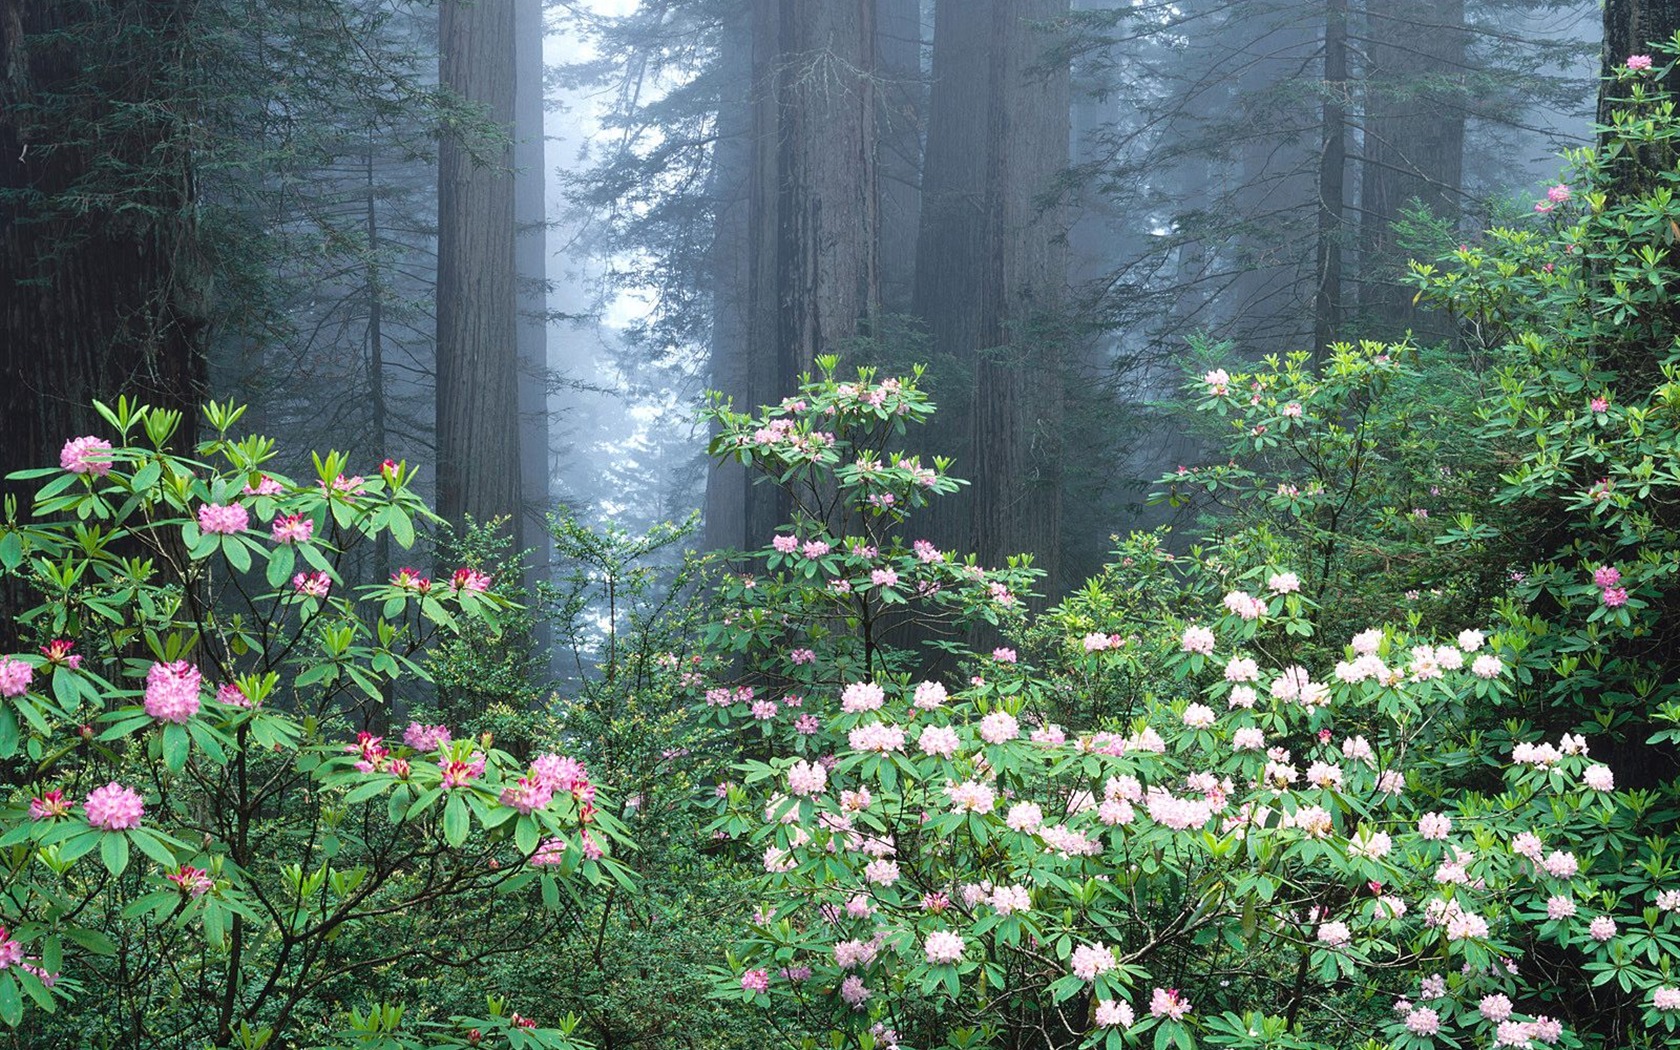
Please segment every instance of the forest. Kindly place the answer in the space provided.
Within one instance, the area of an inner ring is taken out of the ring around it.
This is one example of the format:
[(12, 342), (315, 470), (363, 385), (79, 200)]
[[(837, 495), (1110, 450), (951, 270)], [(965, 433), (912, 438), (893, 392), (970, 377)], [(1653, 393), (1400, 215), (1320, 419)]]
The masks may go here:
[(1680, 0), (0, 0), (0, 1047), (585, 1050), (1653, 1050), (1680, 1045), (1680, 305)]

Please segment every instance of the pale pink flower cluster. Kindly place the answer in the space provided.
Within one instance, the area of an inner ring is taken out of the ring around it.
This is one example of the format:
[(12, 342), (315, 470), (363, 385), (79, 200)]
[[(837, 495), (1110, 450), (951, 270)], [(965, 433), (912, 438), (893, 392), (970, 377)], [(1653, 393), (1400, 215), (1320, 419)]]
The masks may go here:
[(1228, 612), (1246, 621), (1254, 621), (1266, 613), (1266, 602), (1243, 591), (1231, 591), (1224, 596), (1223, 603)]
[(1612, 771), (1608, 766), (1601, 764), (1595, 764), (1587, 768), (1582, 775), (1582, 782), (1588, 789), (1605, 793), (1614, 789), (1614, 779)]
[(529, 814), (548, 805), (553, 796), (552, 788), (536, 779), (529, 777), (521, 777), (515, 784), (505, 787), (499, 797), (500, 804), (514, 809), (521, 814)]
[(1017, 739), (1019, 733), (1019, 722), (1006, 711), (995, 711), (982, 718), (979, 727), (979, 734), (984, 741), (991, 744), (1000, 744)]
[(1556, 921), (1573, 917), (1577, 912), (1577, 906), (1571, 897), (1560, 895), (1552, 895), (1547, 902), (1547, 915), (1549, 920)]
[(842, 694), (842, 711), (849, 713), (877, 710), (883, 706), (885, 698), (883, 687), (873, 683), (854, 683), (846, 686)]
[(1155, 988), (1152, 992), (1150, 1010), (1152, 1016), (1159, 1018), (1165, 1017), (1176, 1021), (1184, 1018), (1192, 1009), (1190, 1002), (1176, 989)]
[(998, 886), (993, 889), (987, 901), (999, 915), (1009, 915), (1031, 911), (1031, 899), (1029, 890), (1022, 886)]
[(1006, 825), (1016, 831), (1026, 833), (1034, 832), (1042, 825), (1044, 817), (1041, 807), (1036, 803), (1027, 801), (1017, 803), (1010, 807), (1005, 819)]
[(1376, 656), (1383, 640), (1383, 631), (1379, 628), (1370, 628), (1352, 637), (1350, 644), (1357, 654), (1363, 656)]
[(1392, 850), (1392, 837), (1385, 832), (1371, 829), (1367, 826), (1361, 828), (1358, 834), (1349, 841), (1349, 855), (1370, 859), (1377, 859), (1387, 855)]
[(1194, 729), (1205, 729), (1210, 728), (1216, 723), (1216, 716), (1214, 711), (1205, 705), (1198, 703), (1192, 703), (1187, 706), (1182, 716), (1183, 723), (1186, 727)]
[(951, 727), (941, 726), (927, 726), (922, 730), (918, 742), (921, 751), (925, 754), (938, 756), (948, 760), (954, 757), (960, 745), (958, 734)]
[(1181, 798), (1158, 786), (1149, 789), (1145, 799), (1145, 808), (1151, 819), (1157, 823), (1174, 830), (1189, 830), (1205, 826), (1213, 814), (1212, 806), (1206, 798)]
[(836, 965), (844, 971), (868, 965), (876, 957), (877, 947), (873, 942), (852, 939), (834, 944), (833, 952)]
[(1589, 925), (1589, 936), (1594, 940), (1602, 943), (1611, 940), (1617, 932), (1616, 922), (1609, 916), (1601, 915), (1592, 919)]
[(1406, 1014), (1404, 1022), (1408, 1031), (1415, 1035), (1428, 1036), (1436, 1034), (1440, 1028), (1439, 1014), (1434, 1009), (1426, 1007), (1417, 1007)]
[(1119, 635), (1105, 635), (1099, 632), (1093, 632), (1085, 635), (1082, 640), (1083, 649), (1086, 653), (1103, 651), (1122, 647), (1124, 642)]
[(479, 593), (487, 592), (490, 588), (492, 583), (492, 576), (476, 569), (468, 567), (459, 567), (452, 573), (450, 584), (451, 590), (455, 592), (468, 591)]
[(1351, 943), (1351, 932), (1347, 924), (1339, 921), (1328, 921), (1320, 924), (1317, 929), (1316, 934), (1317, 941), (1333, 948), (1341, 947)]
[(949, 783), (944, 790), (954, 810), (964, 810), (984, 814), (991, 811), (996, 801), (996, 794), (993, 788), (983, 782), (971, 780), (960, 783)]
[(1485, 653), (1476, 657), (1472, 665), (1472, 672), (1477, 678), (1490, 679), (1498, 677), (1502, 673), (1503, 667), (1502, 662), (1499, 657), (1491, 653)]
[(740, 980), (740, 985), (744, 991), (756, 993), (763, 993), (768, 991), (769, 983), (768, 971), (764, 969), (755, 969), (744, 972)]
[(1203, 382), (1208, 386), (1210, 394), (1214, 396), (1223, 396), (1227, 393), (1231, 377), (1224, 369), (1215, 369), (1206, 373), (1203, 378)]
[(842, 983), (839, 990), (842, 1000), (855, 1009), (861, 1009), (863, 1003), (873, 995), (859, 976), (853, 975), (846, 978)]
[(292, 582), (295, 591), (304, 596), (318, 599), (326, 597), (331, 587), (331, 579), (325, 571), (315, 571), (313, 572), (300, 572), (295, 575)]
[(1439, 813), (1427, 813), (1420, 818), (1418, 824), (1418, 832), (1423, 839), (1428, 840), (1442, 841), (1446, 839), (1452, 828), (1452, 822), (1449, 816)]
[(1573, 852), (1554, 850), (1546, 856), (1542, 862), (1543, 867), (1553, 878), (1566, 879), (1572, 878), (1579, 872), (1579, 863)]
[(852, 729), (849, 734), (848, 741), (852, 751), (872, 751), (882, 753), (902, 751), (904, 746), (904, 730), (899, 726), (876, 722), (870, 722)]
[(171, 663), (154, 662), (148, 672), (144, 694), (144, 708), (147, 714), (158, 720), (180, 724), (188, 721), (200, 708), (201, 672), (185, 661), (175, 661)]
[(27, 691), (33, 675), (33, 667), (25, 661), (13, 658), (0, 659), (0, 696), (12, 698), (23, 696)]
[(61, 449), (60, 460), (61, 468), (71, 473), (101, 476), (108, 474), (111, 468), (111, 458), (107, 455), (112, 449), (111, 443), (94, 436), (82, 436), (67, 441)]
[(1103, 1027), (1114, 1027), (1127, 1028), (1135, 1022), (1135, 1014), (1130, 1004), (1124, 1001), (1109, 1000), (1105, 999), (1097, 1003), (1094, 1018), (1096, 1025)]
[(1265, 744), (1264, 733), (1259, 728), (1250, 726), (1237, 729), (1233, 734), (1232, 743), (1233, 750), (1258, 750), (1264, 748)]
[(1680, 1010), (1680, 989), (1668, 985), (1654, 989), (1652, 997), (1652, 1006), (1659, 1011), (1673, 1011)]
[(529, 860), (530, 864), (534, 866), (556, 866), (563, 862), (567, 846), (566, 840), (558, 837), (550, 837), (542, 842)]
[(208, 534), (236, 534), (244, 531), (249, 523), (249, 512), (240, 504), (223, 505), (211, 503), (201, 506), (197, 512), (197, 521), (202, 532)]
[(1268, 589), (1278, 595), (1300, 592), (1300, 579), (1294, 572), (1285, 572), (1270, 576), (1267, 583)]
[(945, 687), (941, 683), (930, 681), (923, 681), (917, 685), (913, 695), (913, 706), (922, 710), (932, 710), (943, 706), (948, 697)]
[(818, 763), (798, 760), (790, 768), (787, 775), (789, 790), (796, 796), (807, 796), (819, 794), (825, 790), (827, 782), (827, 771)]
[(113, 781), (105, 786), (93, 790), (86, 798), (84, 807), (89, 824), (94, 828), (107, 831), (130, 830), (139, 827), (144, 809), (142, 800), (138, 793)]
[(1070, 969), (1073, 975), (1087, 982), (1094, 981), (1096, 977), (1114, 969), (1116, 961), (1112, 950), (1100, 942), (1092, 945), (1081, 945), (1073, 949), (1070, 958)]
[(405, 744), (422, 753), (432, 753), (451, 741), (451, 733), (446, 725), (427, 725), (412, 721), (404, 732), (403, 739)]
[(1228, 661), (1224, 670), (1224, 677), (1226, 681), (1233, 683), (1257, 682), (1260, 678), (1260, 670), (1256, 661), (1251, 658), (1238, 656)]
[(1193, 625), (1186, 628), (1183, 633), (1181, 640), (1181, 649), (1185, 652), (1207, 655), (1213, 652), (1216, 642), (1213, 632), (1207, 628)]
[(952, 932), (940, 930), (929, 933), (924, 943), (924, 952), (929, 965), (947, 965), (956, 963), (960, 960), (965, 949), (965, 944), (962, 937)]

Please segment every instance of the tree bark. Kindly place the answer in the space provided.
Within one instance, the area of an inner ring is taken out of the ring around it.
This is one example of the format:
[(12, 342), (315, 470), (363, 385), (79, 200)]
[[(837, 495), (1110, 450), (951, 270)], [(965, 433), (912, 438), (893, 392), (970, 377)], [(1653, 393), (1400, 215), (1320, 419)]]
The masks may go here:
[(1045, 201), (1068, 162), (1070, 98), (1067, 67), (1046, 59), (1054, 40), (1042, 27), (1068, 12), (1066, 0), (942, 0), (936, 5), (933, 71), (916, 287), (917, 312), (927, 324), (934, 355), (949, 355), (974, 377), (965, 413), (944, 398), (940, 442), (959, 450), (957, 472), (971, 477), (964, 522), (933, 519), (944, 543), (973, 550), (988, 564), (999, 564), (1010, 554), (1033, 551), (1055, 587), (1061, 513), (1062, 337), (1056, 326), (1066, 287), (1065, 221), (1060, 206)]
[(1457, 214), (1462, 181), (1465, 132), (1464, 106), (1454, 84), (1465, 68), (1468, 35), (1464, 27), (1464, 0), (1415, 0), (1411, 4), (1368, 7), (1369, 40), (1366, 47), (1364, 141), (1361, 172), (1359, 297), (1364, 330), (1391, 339), (1424, 324), (1424, 337), (1444, 337), (1447, 331), (1413, 308), (1411, 291), (1399, 282), (1406, 261), (1395, 242), (1394, 225), (1411, 201), (1421, 201), (1435, 216), (1450, 219)]
[[(547, 391), (549, 367), (547, 345), (546, 156), (544, 126), (543, 0), (516, 0), (515, 153), (515, 247), (517, 314), (519, 449), (525, 540), (532, 548), (525, 581), (528, 591), (548, 580), (552, 542), (547, 531), (547, 516), (554, 507), (550, 490), (550, 433)], [(541, 623), (539, 642), (546, 642), (547, 626)]]
[(445, 134), (439, 151), (439, 265), (437, 299), (437, 481), (439, 514), (458, 525), (468, 515), (481, 522), (504, 517), (517, 551), (522, 545), (521, 461), (519, 447), (518, 351), (516, 317), (514, 180), (511, 172), (516, 60), (514, 4), (446, 1), (440, 9), (440, 77), (443, 87), (479, 107), (505, 134), (500, 140), (466, 142), (459, 135)]
[[(748, 146), (720, 148), (719, 165), (745, 165), (744, 228), (740, 200), (720, 208), (714, 259), (729, 281), (714, 306), (714, 378), (742, 412), (781, 402), (820, 354), (840, 351), (857, 335), (859, 320), (875, 313), (879, 290), (874, 0), (813, 4), (797, 0), (753, 0), (748, 14), (751, 45)], [(772, 485), (752, 485), (728, 466), (714, 471), (707, 496), (708, 542), (721, 547), (757, 547), (788, 517), (788, 503)], [(739, 515), (731, 504), (739, 493)]]
[(1315, 278), (1313, 360), (1322, 361), (1341, 321), (1342, 301), (1342, 246), (1347, 146), (1346, 109), (1348, 81), (1347, 0), (1326, 0), (1323, 78), (1323, 134), (1320, 158)]

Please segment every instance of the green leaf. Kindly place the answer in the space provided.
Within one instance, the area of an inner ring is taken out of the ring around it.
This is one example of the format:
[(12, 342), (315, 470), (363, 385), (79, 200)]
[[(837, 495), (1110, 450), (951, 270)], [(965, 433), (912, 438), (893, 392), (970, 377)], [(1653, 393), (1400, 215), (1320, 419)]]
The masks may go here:
[(278, 589), (284, 586), (287, 580), (291, 578), (296, 560), (295, 552), (291, 546), (282, 546), (270, 552), (266, 574), (266, 579), (269, 586)]
[(100, 851), (102, 863), (113, 876), (122, 874), (129, 862), (129, 841), (122, 833), (106, 832), (100, 844)]
[(22, 540), (19, 533), (14, 530), (9, 530), (4, 535), (0, 535), (0, 565), (9, 570), (15, 570), (22, 564), (23, 556)]
[(190, 751), (190, 740), (185, 725), (170, 723), (164, 727), (161, 744), (163, 757), (167, 768), (173, 772), (179, 772), (183, 769)]
[(174, 868), (177, 864), (176, 857), (166, 843), (154, 833), (142, 828), (133, 831), (127, 836), (139, 850), (163, 868)]
[(22, 1013), (22, 1005), (20, 992), (15, 980), (9, 973), (0, 973), (0, 1020), (9, 1026), (16, 1027), (21, 1019)]
[(465, 842), (471, 827), (470, 812), (465, 797), (457, 792), (452, 792), (445, 806), (443, 818), (443, 829), (445, 841), (452, 847), (459, 847)]

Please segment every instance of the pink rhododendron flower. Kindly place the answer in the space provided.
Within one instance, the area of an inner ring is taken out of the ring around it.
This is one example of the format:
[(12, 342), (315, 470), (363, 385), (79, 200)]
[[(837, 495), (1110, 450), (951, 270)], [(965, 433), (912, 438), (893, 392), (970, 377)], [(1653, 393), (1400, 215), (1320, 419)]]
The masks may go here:
[(451, 733), (446, 725), (428, 725), (417, 722), (411, 722), (404, 732), (403, 737), (404, 743), (423, 754), (432, 753), (451, 741)]
[(0, 659), (0, 696), (13, 698), (23, 696), (27, 691), (33, 675), (33, 667), (25, 661), (12, 658)]
[(1555, 895), (1548, 898), (1547, 905), (1547, 915), (1549, 920), (1556, 921), (1575, 916), (1578, 908), (1572, 898), (1560, 895)]
[(1668, 985), (1654, 989), (1652, 997), (1652, 1006), (1659, 1011), (1673, 1011), (1680, 1010), (1680, 989)]
[(1452, 824), (1451, 818), (1445, 814), (1435, 813), (1428, 813), (1419, 818), (1418, 829), (1420, 836), (1426, 840), (1442, 841), (1446, 839), (1451, 830)]
[(1651, 69), (1654, 63), (1651, 55), (1635, 54), (1627, 57), (1626, 68), (1631, 71), (1643, 71)]
[(924, 952), (928, 963), (934, 965), (947, 965), (956, 963), (960, 960), (965, 949), (964, 939), (955, 933), (941, 930), (928, 934), (924, 943)]
[(105, 786), (93, 790), (86, 798), (84, 807), (89, 824), (95, 828), (108, 831), (130, 830), (139, 827), (143, 814), (143, 801), (138, 793), (113, 781)]
[(1392, 838), (1388, 833), (1366, 827), (1361, 827), (1359, 834), (1349, 840), (1349, 855), (1371, 859), (1376, 859), (1388, 855), (1392, 848)]
[(108, 454), (112, 448), (111, 443), (94, 436), (84, 436), (68, 440), (61, 449), (60, 460), (61, 468), (71, 473), (104, 476), (111, 470), (111, 460)]
[(176, 872), (165, 874), (165, 878), (176, 885), (181, 891), (193, 898), (199, 898), (215, 886), (205, 870), (183, 864)]
[(1265, 746), (1263, 731), (1256, 727), (1243, 727), (1236, 730), (1232, 739), (1232, 746), (1234, 750), (1259, 750)]
[(254, 496), (272, 496), (280, 494), (283, 490), (281, 483), (265, 474), (261, 474), (257, 483), (254, 487), (247, 483), (241, 490), (241, 495)]
[(1608, 766), (1601, 764), (1595, 764), (1587, 768), (1582, 775), (1583, 784), (1588, 788), (1595, 791), (1606, 792), (1613, 790), (1614, 786), (1614, 779), (1612, 771)]
[(1481, 999), (1477, 1011), (1487, 1020), (1497, 1023), (1509, 1019), (1513, 1010), (1513, 1005), (1510, 999), (1502, 994), (1492, 994)]
[(1184, 652), (1195, 653), (1206, 655), (1213, 652), (1216, 642), (1215, 638), (1211, 630), (1200, 626), (1190, 626), (1184, 630), (1181, 641), (1181, 647)]
[(200, 708), (201, 673), (184, 660), (171, 663), (154, 662), (147, 675), (144, 697), (144, 708), (147, 714), (158, 720), (180, 724), (188, 721)]
[(1152, 990), (1150, 1009), (1151, 1015), (1158, 1018), (1165, 1017), (1174, 1020), (1180, 1020), (1191, 1011), (1191, 1003), (1176, 989), (1156, 988)]
[(469, 567), (462, 567), (455, 570), (451, 578), (450, 586), (453, 591), (458, 592), (465, 590), (480, 593), (488, 592), (493, 580), (490, 575)]
[(1246, 621), (1256, 620), (1266, 612), (1265, 602), (1242, 591), (1233, 591), (1225, 595), (1222, 603), (1230, 613)]
[(1000, 886), (993, 889), (987, 901), (998, 914), (1007, 916), (1012, 914), (1025, 913), (1031, 910), (1030, 890), (1022, 886)]
[(842, 711), (849, 713), (877, 710), (884, 705), (885, 695), (882, 687), (873, 683), (854, 683), (846, 686), (842, 694)]
[(958, 784), (954, 783), (946, 785), (945, 792), (953, 808), (984, 814), (990, 812), (995, 804), (996, 798), (995, 790), (983, 782), (971, 780)]
[(197, 521), (202, 532), (208, 534), (236, 534), (244, 531), (249, 525), (249, 513), (242, 505), (236, 504), (227, 505), (207, 504), (198, 508)]
[(241, 687), (234, 683), (223, 683), (218, 688), (215, 697), (218, 703), (230, 706), (249, 708), (254, 706)]
[(1095, 1010), (1094, 1019), (1096, 1026), (1128, 1028), (1134, 1023), (1135, 1017), (1133, 1009), (1128, 1002), (1104, 999), (1098, 1002)]
[(872, 751), (882, 753), (902, 751), (904, 744), (904, 730), (899, 726), (876, 722), (870, 722), (852, 729), (848, 736), (848, 743), (853, 751)]
[(563, 862), (567, 846), (566, 840), (558, 837), (551, 837), (542, 842), (529, 860), (530, 864), (534, 866), (557, 866)]
[(1609, 608), (1617, 608), (1625, 605), (1628, 599), (1628, 593), (1626, 589), (1621, 587), (1610, 587), (1604, 589), (1602, 593), (1602, 600), (1604, 605)]
[(914, 692), (913, 704), (917, 709), (930, 710), (941, 707), (948, 700), (948, 695), (943, 685), (932, 681), (924, 681), (918, 684)]
[(1555, 878), (1566, 879), (1575, 877), (1579, 870), (1579, 863), (1573, 853), (1562, 851), (1553, 851), (1545, 857), (1542, 863), (1546, 871)]
[(514, 809), (522, 814), (528, 814), (544, 807), (552, 800), (553, 792), (549, 787), (528, 777), (519, 779), (515, 784), (505, 787), (499, 797), (500, 804)]
[(1092, 982), (1097, 976), (1113, 970), (1117, 962), (1111, 949), (1100, 942), (1092, 945), (1081, 945), (1074, 948), (1070, 957), (1070, 969), (1073, 975), (1087, 982)]
[(839, 990), (842, 999), (855, 1009), (861, 1009), (863, 1003), (872, 996), (872, 992), (866, 987), (861, 977), (853, 975), (846, 978), (842, 983)]
[(995, 661), (1002, 663), (1008, 663), (1012, 664), (1017, 662), (1018, 658), (1016, 651), (1011, 648), (999, 647), (994, 649), (992, 656)]
[(772, 541), (773, 549), (780, 553), (787, 554), (792, 554), (799, 550), (800, 542), (796, 536), (788, 535), (776, 535)]
[(827, 772), (821, 765), (801, 760), (795, 762), (788, 772), (789, 789), (794, 795), (805, 796), (818, 794), (825, 790), (827, 782)]
[(1572, 193), (1570, 187), (1565, 184), (1560, 183), (1549, 188), (1547, 192), (1547, 199), (1553, 203), (1562, 203), (1571, 199)]
[(1299, 576), (1292, 572), (1286, 572), (1270, 576), (1267, 583), (1268, 589), (1277, 594), (1283, 594), (1299, 592), (1300, 588)]
[(1405, 1021), (1405, 1025), (1408, 1031), (1416, 1035), (1428, 1036), (1436, 1034), (1440, 1028), (1439, 1014), (1433, 1009), (1425, 1007), (1417, 1007), (1407, 1014)]
[(1491, 653), (1485, 653), (1476, 657), (1472, 665), (1472, 672), (1476, 677), (1486, 679), (1496, 678), (1502, 673), (1503, 667), (1502, 662), (1499, 657)]
[(1612, 939), (1617, 931), (1616, 922), (1609, 916), (1601, 915), (1590, 920), (1588, 932), (1594, 941), (1606, 942)]
[(755, 993), (763, 993), (768, 991), (769, 983), (768, 971), (764, 969), (755, 969), (744, 972), (739, 982), (743, 990)]
[(1190, 703), (1182, 716), (1182, 721), (1185, 726), (1194, 729), (1205, 729), (1210, 728), (1216, 723), (1216, 716), (1214, 711), (1205, 705), (1198, 703)]
[(1320, 924), (1316, 932), (1316, 940), (1331, 947), (1339, 947), (1347, 945), (1351, 940), (1351, 932), (1345, 923), (1337, 921), (1329, 921)]
[(58, 819), (69, 815), (71, 807), (62, 790), (55, 789), (31, 800), (29, 807), (30, 819), (37, 821)]
[(1016, 831), (1030, 833), (1037, 830), (1043, 822), (1043, 813), (1040, 806), (1032, 802), (1020, 802), (1010, 807), (1005, 820), (1007, 826)]
[(979, 733), (983, 740), (992, 744), (1001, 744), (1016, 739), (1019, 734), (1019, 722), (1006, 711), (996, 711), (985, 716), (980, 722)]
[(331, 586), (331, 580), (327, 573), (323, 571), (299, 572), (294, 576), (292, 581), (295, 591), (305, 596), (319, 599), (327, 596)]
[(1225, 680), (1232, 683), (1257, 682), (1260, 677), (1260, 672), (1257, 662), (1253, 659), (1242, 657), (1233, 657), (1226, 665), (1224, 672)]
[(307, 542), (311, 539), (314, 526), (313, 520), (298, 514), (276, 516), (271, 527), (271, 536), (274, 542), (284, 544)]

